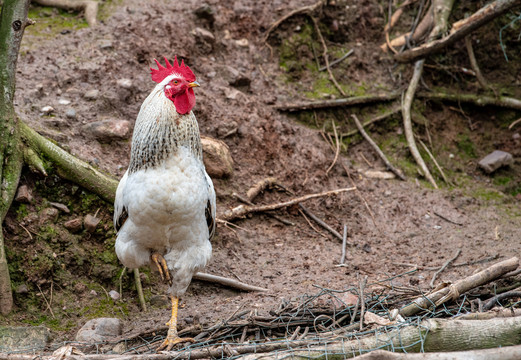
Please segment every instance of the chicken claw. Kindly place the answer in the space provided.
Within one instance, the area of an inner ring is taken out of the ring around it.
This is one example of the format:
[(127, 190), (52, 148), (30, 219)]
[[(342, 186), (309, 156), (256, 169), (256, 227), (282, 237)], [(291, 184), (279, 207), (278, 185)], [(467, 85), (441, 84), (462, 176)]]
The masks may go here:
[(172, 313), (171, 318), (166, 324), (169, 328), (166, 339), (164, 341), (158, 348), (156, 351), (158, 352), (163, 350), (170, 351), (173, 347), (175, 345), (179, 343), (190, 342), (195, 342), (194, 338), (179, 338), (177, 330), (177, 322), (178, 304), (179, 300), (178, 297), (170, 296), (172, 304)]
[(172, 287), (172, 281), (168, 267), (166, 262), (164, 258), (161, 254), (155, 252), (151, 254), (151, 259), (158, 269), (160, 275), (162, 280), (165, 281), (165, 278), (170, 287), (171, 285)]

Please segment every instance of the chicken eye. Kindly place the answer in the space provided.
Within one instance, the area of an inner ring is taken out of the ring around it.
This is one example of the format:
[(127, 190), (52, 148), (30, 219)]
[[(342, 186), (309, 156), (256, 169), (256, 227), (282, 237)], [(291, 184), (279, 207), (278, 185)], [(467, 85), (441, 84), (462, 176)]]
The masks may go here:
[(173, 83), (174, 85), (178, 85), (179, 81), (177, 80), (173, 80)]

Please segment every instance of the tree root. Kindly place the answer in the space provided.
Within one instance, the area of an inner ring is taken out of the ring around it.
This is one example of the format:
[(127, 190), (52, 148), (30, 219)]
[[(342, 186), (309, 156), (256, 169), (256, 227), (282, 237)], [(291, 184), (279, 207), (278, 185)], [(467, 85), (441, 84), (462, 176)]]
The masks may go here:
[(93, 27), (97, 25), (98, 2), (91, 0), (34, 0), (32, 1), (42, 6), (56, 7), (67, 10), (80, 11), (84, 11), (84, 15), (86, 20), (90, 27)]

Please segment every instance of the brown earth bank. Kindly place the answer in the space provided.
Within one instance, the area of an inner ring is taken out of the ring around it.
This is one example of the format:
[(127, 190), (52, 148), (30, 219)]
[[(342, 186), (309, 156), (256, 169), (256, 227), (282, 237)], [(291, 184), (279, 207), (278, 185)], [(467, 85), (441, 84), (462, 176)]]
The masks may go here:
[[(521, 177), (519, 127), (507, 128), (521, 113), (504, 108), (422, 100), (414, 102), (415, 132), (431, 149), (452, 182), (448, 185), (436, 178), (442, 188), (434, 191), (418, 172), (405, 142), (399, 112), (367, 129), (394, 164), (406, 173), (407, 181), (375, 179), (365, 175), (365, 170), (385, 170), (384, 164), (360, 136), (343, 136), (338, 159), (328, 172), (335, 159), (333, 123), (340, 135), (356, 128), (348, 115), (355, 114), (365, 120), (390, 110), (396, 104), (385, 102), (364, 106), (289, 113), (275, 111), (274, 105), (295, 101), (339, 98), (339, 92), (329, 83), (327, 72), (316, 71), (315, 58), (322, 67), (321, 46), (308, 15), (291, 17), (274, 30), (266, 43), (262, 38), (271, 24), (289, 11), (313, 2), (289, 1), (208, 1), (204, 8), (199, 1), (170, 2), (126, 0), (105, 5), (100, 25), (92, 28), (53, 22), (57, 17), (72, 21), (69, 14), (36, 7), (30, 11), (39, 18), (36, 27), (27, 29), (18, 63), (16, 109), (22, 120), (75, 155), (118, 178), (123, 174), (129, 161), (130, 133), (119, 138), (100, 138), (86, 125), (101, 120), (127, 120), (131, 131), (142, 101), (153, 87), (149, 72), (154, 59), (180, 57), (192, 68), (202, 86), (196, 90), (197, 103), (194, 109), (202, 134), (220, 139), (229, 146), (235, 165), (231, 178), (214, 180), (218, 198), (218, 215), (239, 204), (233, 193), (244, 194), (253, 184), (267, 177), (275, 177), (288, 191), (275, 188), (261, 193), (255, 203), (281, 202), (295, 196), (354, 186), (357, 191), (311, 200), (304, 205), (340, 233), (347, 225), (347, 254), (344, 266), (339, 266), (342, 242), (293, 207), (275, 213), (293, 224), (288, 225), (264, 214), (255, 214), (226, 227), (220, 223), (213, 244), (213, 258), (205, 271), (270, 289), (264, 293), (241, 292), (194, 280), (183, 300), (179, 327), (212, 324), (227, 318), (239, 308), (267, 315), (284, 301), (328, 289), (343, 290), (358, 286), (361, 277), (368, 276), (368, 285), (398, 275), (393, 285), (427, 290), (434, 271), (424, 268), (439, 267), (461, 249), (458, 264), (488, 258), (502, 259), (519, 254)], [(71, 340), (78, 329), (90, 318), (113, 315), (124, 320), (124, 334), (137, 333), (163, 325), (169, 315), (168, 305), (156, 300), (167, 290), (155, 272), (141, 268), (146, 301), (154, 300), (147, 314), (140, 311), (132, 275), (123, 271), (113, 251), (112, 206), (59, 177), (53, 171), (45, 178), (26, 169), (21, 180), (35, 196), (30, 203), (15, 202), (5, 224), (6, 247), (15, 294), (15, 312), (0, 319), (2, 324), (44, 324), (52, 329), (56, 342)], [(334, 1), (312, 15), (318, 20), (332, 58), (338, 58), (352, 48), (355, 52), (332, 70), (348, 96), (379, 94), (405, 90), (411, 75), (411, 65), (398, 65), (379, 47), (384, 41), (387, 1)], [(519, 23), (503, 31), (503, 43), (510, 61), (506, 62), (497, 33), (514, 17), (509, 13), (471, 35), (483, 73), (499, 93), (520, 98)], [(463, 41), (427, 60), (421, 90), (438, 89), (481, 94), (476, 78), (463, 70), (470, 67)], [(477, 167), (478, 160), (495, 149), (511, 152), (515, 163), (488, 176)], [(81, 228), (75, 234), (63, 226), (68, 221), (96, 213), (101, 222), (93, 233)], [(453, 281), (482, 268), (483, 263), (445, 269), (436, 283)], [(401, 21), (396, 32), (407, 31), (415, 18), (413, 8)], [(456, 7), (454, 16), (477, 10), (481, 3)], [(51, 202), (65, 204), (71, 212), (55, 211)], [(110, 290), (121, 292), (122, 298), (114, 301), (107, 295)], [(55, 109), (49, 116), (41, 111), (45, 105)], [(404, 274), (416, 265), (420, 270)]]

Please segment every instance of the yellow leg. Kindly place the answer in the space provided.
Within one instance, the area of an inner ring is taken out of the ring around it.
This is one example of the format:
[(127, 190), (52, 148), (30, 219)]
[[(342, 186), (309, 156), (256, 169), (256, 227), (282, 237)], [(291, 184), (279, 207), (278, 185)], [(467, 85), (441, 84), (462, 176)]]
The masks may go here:
[(167, 332), (167, 337), (157, 350), (158, 351), (164, 350), (169, 351), (171, 350), (173, 346), (179, 343), (190, 342), (196, 341), (192, 338), (181, 338), (178, 336), (177, 327), (178, 304), (179, 298), (171, 295), (170, 296), (172, 304), (172, 312), (171, 319), (165, 324), (169, 326), (168, 334)]
[(164, 258), (161, 254), (155, 252), (151, 254), (151, 259), (158, 269), (160, 275), (162, 280), (167, 282), (170, 286), (172, 285), (172, 281), (168, 267), (166, 262)]

